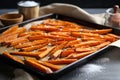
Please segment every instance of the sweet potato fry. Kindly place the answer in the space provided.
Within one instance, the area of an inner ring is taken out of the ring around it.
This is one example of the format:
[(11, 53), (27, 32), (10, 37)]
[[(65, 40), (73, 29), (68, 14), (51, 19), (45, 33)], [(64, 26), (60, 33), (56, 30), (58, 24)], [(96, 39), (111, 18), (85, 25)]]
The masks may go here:
[(74, 32), (79, 30), (80, 29), (70, 28), (65, 27), (61, 29), (58, 30), (61, 32)]
[(35, 40), (39, 40), (45, 37), (42, 35), (32, 35), (34, 36), (30, 36), (27, 38), (31, 41)]
[(86, 42), (82, 42), (78, 44), (72, 45), (77, 48), (78, 47), (85, 46), (86, 45), (93, 46), (97, 45), (101, 43), (101, 41), (84, 41)]
[(84, 37), (86, 36), (80, 38), (82, 39), (80, 40), (85, 41), (92, 41), (90, 40), (99, 41), (107, 41), (103, 38), (99, 37)]
[(27, 36), (23, 37), (16, 38), (14, 41), (11, 42), (11, 46), (14, 46), (19, 44), (20, 43), (28, 42), (29, 40), (28, 41)]
[(78, 39), (77, 38), (69, 36), (69, 37), (57, 35), (53, 35), (49, 34), (48, 35), (44, 35), (44, 37), (56, 40), (61, 40), (70, 41)]
[(58, 40), (62, 40), (69, 41), (76, 40), (78, 38), (72, 37), (68, 36), (70, 37), (59, 36), (58, 39)]
[(17, 38), (18, 34), (15, 34), (11, 35), (7, 37), (3, 37), (0, 41), (0, 43), (4, 43), (10, 45), (12, 41), (13, 41)]
[(57, 65), (65, 64), (69, 64), (77, 60), (78, 59), (57, 59), (55, 60), (48, 60), (44, 62), (46, 62)]
[(25, 63), (40, 71), (46, 73), (53, 73), (53, 71), (49, 68), (40, 64), (33, 59), (27, 58), (25, 59)]
[(20, 44), (14, 46), (14, 48), (19, 49), (27, 47), (32, 46), (32, 42), (28, 42)]
[(2, 55), (6, 56), (6, 57), (18, 62), (24, 64), (24, 62), (20, 59), (14, 56), (10, 55), (10, 53), (6, 52), (5, 51)]
[(39, 53), (40, 52), (13, 52), (9, 54), (14, 55), (25, 56), (34, 57), (38, 57)]
[(47, 62), (38, 61), (39, 63), (50, 68), (54, 71), (56, 71), (62, 68), (63, 67), (61, 67), (57, 65), (52, 64)]
[(55, 26), (47, 25), (40, 24), (42, 25), (33, 26), (29, 29), (31, 30), (34, 31), (38, 30), (37, 31), (39, 30), (46, 31), (50, 32), (48, 31), (55, 31), (59, 29)]
[(94, 47), (97, 49), (103, 48), (104, 47), (110, 44), (112, 42), (106, 41), (108, 42), (104, 42)]
[(49, 54), (51, 50), (52, 51), (55, 47), (55, 46), (51, 47), (47, 47), (49, 48), (45, 51), (39, 54), (39, 58), (43, 58)]
[(65, 32), (55, 31), (57, 32), (54, 31), (49, 33), (52, 35), (57, 35), (66, 37), (70, 36), (70, 32)]
[(83, 52), (78, 54), (76, 53), (71, 54), (66, 57), (68, 59), (80, 59), (96, 51), (97, 50), (91, 50), (93, 51)]
[(71, 35), (75, 37), (80, 37), (84, 36), (93, 37), (102, 37), (102, 35), (98, 34), (90, 33), (78, 32), (72, 32)]
[(38, 45), (42, 44), (47, 43), (47, 39), (45, 40), (36, 40), (32, 42), (28, 42), (21, 44), (19, 44), (15, 46), (14, 47), (18, 49), (19, 48), (23, 48), (32, 46), (37, 45)]
[(67, 47), (71, 47), (72, 45), (77, 44), (81, 42), (80, 38), (79, 40), (76, 40), (70, 41), (65, 45), (65, 49)]
[(90, 33), (101, 34), (106, 34), (112, 31), (112, 29), (105, 29), (97, 30), (93, 30), (83, 29), (82, 32)]
[(55, 59), (59, 57), (62, 51), (61, 49), (59, 50), (58, 50), (54, 53), (52, 55), (51, 54), (49, 59)]
[(63, 43), (55, 47), (50, 53), (51, 54), (52, 54), (59, 50), (64, 48), (64, 47), (67, 43), (67, 41), (64, 41)]
[(27, 31), (29, 32), (20, 33), (19, 36), (20, 37), (28, 35), (34, 36), (35, 35), (41, 35), (46, 34), (42, 31)]
[(45, 20), (44, 20), (43, 24), (47, 25), (58, 26), (64, 26), (65, 24), (63, 21), (55, 19), (47, 19)]
[(72, 53), (76, 52), (75, 51), (74, 49), (70, 48), (71, 49), (67, 49), (63, 51), (62, 52), (60, 55), (61, 58), (65, 57), (71, 54)]
[(46, 44), (36, 45), (32, 46), (23, 48), (20, 50), (28, 52), (31, 51), (39, 49), (47, 45), (49, 43), (44, 43)]
[(42, 52), (46, 50), (47, 50), (47, 46), (43, 47), (38, 50), (38, 52)]
[(51, 41), (51, 45), (55, 46), (53, 45), (59, 45), (63, 43), (65, 41)]
[(112, 37), (108, 35), (105, 35), (104, 38), (107, 42), (108, 41), (113, 42), (117, 40), (115, 37)]
[(12, 33), (18, 29), (18, 25), (13, 25), (15, 26), (12, 26), (8, 29), (2, 33), (2, 35), (6, 35), (7, 34)]
[(84, 52), (86, 52), (91, 51), (95, 49), (94, 47), (88, 47), (86, 48), (76, 48), (75, 51), (79, 53)]
[(107, 35), (117, 39), (119, 39), (120, 37), (114, 34), (111, 33), (107, 34)]

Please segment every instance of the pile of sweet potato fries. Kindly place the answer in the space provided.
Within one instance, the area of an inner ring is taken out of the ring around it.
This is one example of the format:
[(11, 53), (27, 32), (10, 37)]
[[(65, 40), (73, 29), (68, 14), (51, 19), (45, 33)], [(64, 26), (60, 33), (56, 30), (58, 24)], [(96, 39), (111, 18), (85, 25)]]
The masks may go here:
[[(13, 47), (13, 51), (15, 49), (19, 50), (17, 51), (10, 52), (8, 51), (4, 52), (3, 55), (18, 62), (19, 62), (24, 65), (28, 65), (38, 70), (39, 71), (46, 73), (52, 73), (75, 61), (84, 57), (102, 48), (115, 41), (119, 39), (119, 37), (118, 36), (111, 33), (112, 29), (103, 29), (99, 30), (95, 29), (86, 29), (85, 27), (72, 22), (65, 21), (53, 19), (47, 19), (42, 22), (43, 23), (31, 25), (30, 29), (28, 30), (24, 27), (20, 27), (17, 25), (15, 25), (11, 27), (2, 33), (1, 32), (0, 39), (1, 48), (2, 46)], [(21, 59), (20, 56), (24, 58), (25, 59)]]

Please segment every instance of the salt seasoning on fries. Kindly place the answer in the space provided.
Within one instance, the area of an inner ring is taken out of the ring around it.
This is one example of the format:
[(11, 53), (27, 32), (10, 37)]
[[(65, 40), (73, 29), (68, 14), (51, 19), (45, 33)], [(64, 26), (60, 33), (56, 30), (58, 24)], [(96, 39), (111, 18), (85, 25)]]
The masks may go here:
[[(3, 55), (13, 60), (25, 65), (29, 65), (29, 66), (38, 70), (44, 73), (52, 73), (62, 68), (60, 65), (69, 65), (69, 64), (89, 55), (106, 46), (115, 41), (119, 39), (119, 36), (116, 35), (111, 33), (112, 29), (85, 29), (84, 26), (82, 26), (72, 22), (65, 21), (53, 19), (47, 19), (42, 22), (43, 23), (31, 25), (30, 29), (28, 30), (25, 29), (27, 28), (21, 27), (19, 28), (18, 24), (11, 27), (2, 33), (1, 32), (0, 39), (0, 47), (3, 47), (8, 46), (5, 48), (11, 48), (11, 46), (13, 50), (12, 52), (4, 52)], [(18, 58), (18, 56), (24, 57), (25, 58), (24, 61)], [(15, 51), (13, 51), (16, 50), (17, 48), (17, 52)]]

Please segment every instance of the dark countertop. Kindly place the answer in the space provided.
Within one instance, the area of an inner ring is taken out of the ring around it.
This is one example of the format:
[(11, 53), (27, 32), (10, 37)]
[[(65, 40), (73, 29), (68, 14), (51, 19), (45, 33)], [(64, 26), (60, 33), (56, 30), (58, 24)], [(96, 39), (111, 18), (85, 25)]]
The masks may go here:
[[(13, 77), (13, 70), (15, 69), (13, 67), (6, 65), (5, 63), (0, 63), (0, 80), (11, 80), (11, 77)], [(76, 68), (75, 70), (72, 71), (69, 73), (60, 78), (59, 80), (79, 80), (80, 76), (79, 76), (79, 71), (78, 70), (79, 70), (79, 67)], [(97, 8), (96, 9), (94, 8), (94, 9), (88, 9), (88, 8), (83, 9), (92, 14), (104, 13), (106, 9), (98, 9)], [(0, 9), (0, 14), (7, 13), (8, 12), (16, 11), (16, 9)], [(84, 79), (84, 80), (88, 80), (88, 79)], [(76, 73), (74, 76), (74, 73)], [(81, 76), (83, 76), (82, 74)], [(77, 76), (76, 75), (77, 74)], [(83, 79), (82, 79), (83, 80)], [(91, 80), (91, 79), (90, 80)]]

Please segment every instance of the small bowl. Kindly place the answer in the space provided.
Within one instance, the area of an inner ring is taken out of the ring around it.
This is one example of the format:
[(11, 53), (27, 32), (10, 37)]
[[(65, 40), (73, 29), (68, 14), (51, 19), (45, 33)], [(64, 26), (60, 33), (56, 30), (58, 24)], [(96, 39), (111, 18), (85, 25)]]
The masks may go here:
[(0, 15), (0, 19), (3, 25), (7, 26), (10, 25), (22, 22), (23, 20), (23, 15), (22, 14), (14, 13), (6, 13), (8, 14), (4, 14)]

